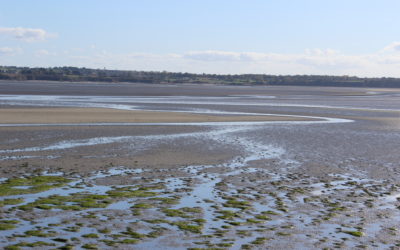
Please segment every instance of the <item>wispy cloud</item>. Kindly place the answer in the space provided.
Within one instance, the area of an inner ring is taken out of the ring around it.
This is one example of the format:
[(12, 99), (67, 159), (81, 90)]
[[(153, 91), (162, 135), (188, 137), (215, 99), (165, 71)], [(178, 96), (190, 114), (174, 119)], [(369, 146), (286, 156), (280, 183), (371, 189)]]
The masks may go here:
[(304, 53), (294, 54), (263, 53), (247, 52), (210, 51), (194, 51), (183, 54), (183, 58), (192, 60), (208, 62), (233, 62), (256, 63), (300, 64), (304, 66), (323, 67), (355, 67), (362, 66), (365, 62), (364, 56), (352, 56), (343, 54), (335, 50), (329, 49), (306, 49)]
[(39, 49), (41, 50), (36, 50), (34, 54), (35, 54), (36, 57), (41, 57), (52, 56), (56, 56), (57, 54), (58, 53), (47, 51), (49, 50), (43, 49)]
[(0, 56), (9, 55), (13, 55), (18, 54), (22, 52), (22, 49), (18, 48), (2, 47), (0, 47)]
[(55, 36), (50, 34), (46, 31), (42, 29), (34, 28), (11, 27), (10, 27), (0, 27), (0, 35), (10, 36), (11, 37), (15, 39), (20, 40), (27, 42), (43, 41), (50, 37)]
[(398, 41), (394, 42), (390, 44), (383, 49), (384, 52), (400, 52), (400, 42), (396, 42)]
[(209, 50), (207, 51), (192, 51), (184, 54), (183, 57), (187, 59), (197, 60), (202, 61), (237, 61), (241, 60), (241, 57), (243, 53), (234, 52), (222, 51)]

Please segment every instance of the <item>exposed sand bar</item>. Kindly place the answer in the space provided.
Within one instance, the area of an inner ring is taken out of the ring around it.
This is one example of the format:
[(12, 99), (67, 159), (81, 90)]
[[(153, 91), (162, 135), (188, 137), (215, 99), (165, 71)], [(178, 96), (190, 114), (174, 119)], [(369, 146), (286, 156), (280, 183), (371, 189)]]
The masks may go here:
[(197, 114), (178, 112), (140, 111), (142, 110), (121, 110), (101, 108), (4, 108), (0, 110), (0, 124), (38, 124), (85, 123), (169, 123), (202, 122), (222, 122), (245, 121), (314, 121), (317, 119), (310, 119), (302, 117), (290, 116), (268, 115), (219, 115)]

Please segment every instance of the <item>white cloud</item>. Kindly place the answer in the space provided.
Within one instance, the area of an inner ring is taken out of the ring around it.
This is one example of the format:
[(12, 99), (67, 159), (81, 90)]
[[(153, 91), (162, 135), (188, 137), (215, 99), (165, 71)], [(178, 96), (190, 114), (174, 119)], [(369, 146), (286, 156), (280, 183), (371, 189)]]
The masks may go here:
[(329, 56), (336, 55), (340, 54), (340, 52), (336, 50), (330, 49), (323, 49), (316, 48), (312, 49), (306, 49), (305, 52), (307, 55), (320, 56)]
[(0, 56), (5, 55), (13, 55), (21, 53), (23, 51), (19, 48), (15, 48), (5, 47), (1, 47), (0, 50)]
[(236, 61), (240, 60), (241, 54), (241, 53), (236, 52), (218, 51), (210, 50), (208, 51), (192, 51), (185, 54), (184, 55), (185, 58), (194, 60), (205, 61)]
[(43, 49), (39, 49), (41, 50), (36, 50), (35, 52), (35, 56), (40, 57), (52, 56), (56, 56), (57, 54), (58, 53), (47, 51), (49, 50)]
[(390, 44), (383, 49), (383, 52), (400, 52), (400, 42), (394, 42)]
[(360, 56), (353, 56), (341, 54), (340, 52), (330, 49), (306, 49), (304, 53), (296, 54), (259, 53), (251, 52), (239, 52), (217, 51), (198, 51), (186, 53), (182, 56), (186, 59), (208, 62), (232, 62), (253, 63), (257, 63), (261, 64), (265, 63), (286, 64), (297, 64), (305, 66), (320, 67), (342, 67), (340, 68), (359, 67), (366, 63), (365, 59)]
[(42, 29), (25, 28), (19, 27), (0, 27), (0, 34), (10, 36), (15, 39), (20, 40), (27, 42), (42, 41), (52, 36), (49, 33)]
[(202, 61), (210, 61), (208, 62), (215, 61), (267, 61), (277, 57), (277, 54), (267, 53), (245, 52), (236, 52), (224, 51), (210, 50), (205, 51), (193, 51), (183, 54), (183, 57), (187, 59)]
[(50, 54), (49, 51), (48, 51), (44, 49), (40, 49), (42, 50), (37, 50), (35, 54), (38, 56), (46, 56)]

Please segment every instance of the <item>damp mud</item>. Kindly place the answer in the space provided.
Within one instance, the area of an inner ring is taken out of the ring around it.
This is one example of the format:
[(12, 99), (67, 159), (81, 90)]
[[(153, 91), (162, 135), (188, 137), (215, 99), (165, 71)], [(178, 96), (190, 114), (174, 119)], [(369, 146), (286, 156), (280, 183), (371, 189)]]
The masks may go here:
[[(400, 247), (400, 156), (398, 152), (400, 145), (400, 90), (295, 87), (154, 86), (153, 90), (146, 85), (120, 85), (125, 94), (116, 88), (107, 88), (108, 84), (93, 84), (91, 90), (86, 83), (16, 83), (14, 91), (10, 82), (0, 82), (0, 117), (4, 117), (0, 124), (0, 246), (6, 249), (150, 249), (283, 249), (338, 248), (395, 249)], [(60, 90), (47, 93), (44, 87), (56, 84)]]

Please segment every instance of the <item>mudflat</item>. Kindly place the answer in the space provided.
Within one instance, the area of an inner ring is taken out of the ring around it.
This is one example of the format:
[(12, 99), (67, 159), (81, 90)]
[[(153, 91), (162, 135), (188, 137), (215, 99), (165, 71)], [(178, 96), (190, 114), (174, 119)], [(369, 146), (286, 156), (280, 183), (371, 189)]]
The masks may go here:
[(0, 82), (0, 121), (4, 126), (0, 126), (0, 247), (34, 247), (42, 249), (68, 248), (137, 249), (208, 249), (285, 249), (363, 248), (394, 249), (399, 248), (400, 202), (400, 143), (400, 89), (390, 89), (244, 86), (112, 84), (92, 83)]

